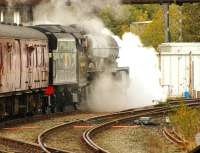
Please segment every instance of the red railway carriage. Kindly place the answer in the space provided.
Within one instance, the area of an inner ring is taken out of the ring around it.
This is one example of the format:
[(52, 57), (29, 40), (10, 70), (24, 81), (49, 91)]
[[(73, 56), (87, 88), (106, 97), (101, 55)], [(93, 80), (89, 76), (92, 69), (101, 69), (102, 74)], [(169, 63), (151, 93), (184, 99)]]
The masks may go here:
[[(48, 87), (48, 62), (49, 64), (48, 55), (48, 41), (45, 35), (36, 30), (29, 28), (16, 26), (0, 25), (0, 96), (5, 98), (0, 98), (0, 113), (12, 115), (16, 113), (17, 115), (20, 111), (20, 108), (23, 108), (23, 111), (29, 112), (28, 106), (36, 104), (32, 102), (28, 105), (29, 101), (32, 101), (33, 97), (34, 97), (33, 93), (36, 93), (43, 88)], [(25, 93), (27, 95), (20, 96)]]
[(0, 25), (0, 83), (0, 93), (6, 93), (16, 91), (23, 91), (33, 89), (42, 88), (48, 86), (48, 45), (47, 38), (41, 33), (35, 30), (23, 27), (14, 26)]

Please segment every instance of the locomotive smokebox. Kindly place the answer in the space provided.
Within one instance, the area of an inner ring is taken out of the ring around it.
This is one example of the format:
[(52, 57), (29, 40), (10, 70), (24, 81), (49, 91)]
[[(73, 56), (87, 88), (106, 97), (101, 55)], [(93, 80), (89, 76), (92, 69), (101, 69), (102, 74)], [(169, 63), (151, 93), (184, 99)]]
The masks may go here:
[(105, 35), (101, 34), (103, 35), (87, 35), (89, 43), (89, 55), (95, 57), (107, 58), (114, 57), (112, 58), (117, 58), (119, 53), (119, 48), (115, 40), (110, 36)]
[(93, 71), (101, 71), (101, 72), (108, 68), (111, 69), (115, 67), (117, 67), (116, 59), (118, 58), (119, 52), (119, 48), (115, 40), (110, 36), (102, 34), (100, 35), (89, 35), (91, 34), (87, 35), (88, 43), (88, 55), (91, 61), (90, 65), (92, 65)]

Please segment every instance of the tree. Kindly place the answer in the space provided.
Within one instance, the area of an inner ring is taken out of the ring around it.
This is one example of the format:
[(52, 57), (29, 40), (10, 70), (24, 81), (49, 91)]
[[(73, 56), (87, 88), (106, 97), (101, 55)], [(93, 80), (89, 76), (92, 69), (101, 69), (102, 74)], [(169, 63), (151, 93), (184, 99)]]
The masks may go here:
[[(107, 27), (115, 34), (121, 36), (125, 32), (130, 30), (130, 23), (140, 21), (152, 20), (152, 22), (148, 25), (139, 34), (143, 43), (147, 46), (152, 46), (155, 48), (157, 48), (159, 44), (164, 42), (164, 27), (163, 22), (164, 24), (163, 11), (161, 5), (122, 5), (115, 8), (108, 6), (99, 12), (99, 15), (102, 19)], [(180, 34), (180, 28), (182, 28), (183, 40), (184, 41), (196, 42), (200, 41), (200, 4), (185, 4), (182, 6), (182, 15), (180, 12), (180, 6), (176, 5), (170, 5), (170, 24), (171, 40), (178, 43)], [(181, 26), (179, 20), (181, 18), (183, 19), (183, 23)]]
[(183, 37), (184, 41), (195, 42), (196, 42), (200, 41), (200, 10), (199, 12), (200, 8), (200, 4), (184, 4), (183, 7), (183, 17), (184, 15), (183, 23), (184, 27), (183, 25)]
[[(100, 17), (108, 28), (115, 34), (120, 36), (125, 32), (129, 31), (129, 27), (132, 22), (139, 21), (144, 21), (149, 20), (153, 17), (155, 12), (158, 7), (158, 5), (122, 5), (115, 8), (111, 7), (113, 6), (108, 6), (99, 12), (99, 15)], [(151, 7), (152, 6), (154, 7)]]
[[(155, 48), (157, 48), (159, 44), (163, 43), (164, 41), (164, 24), (163, 11), (161, 6), (157, 11), (154, 17), (153, 18), (152, 23), (149, 24), (141, 35), (142, 42), (147, 46), (152, 46)], [(180, 16), (178, 8), (180, 6), (174, 5), (172, 5), (171, 4), (169, 13), (170, 17), (170, 24), (171, 40), (174, 41), (178, 41), (179, 34), (179, 30), (178, 30), (180, 25), (179, 24), (179, 18)]]
[(147, 46), (152, 46), (156, 48), (158, 45), (164, 41), (164, 35), (163, 26), (162, 9), (159, 9), (154, 17), (152, 21), (153, 22), (149, 24), (144, 31), (144, 33), (140, 36), (143, 43)]

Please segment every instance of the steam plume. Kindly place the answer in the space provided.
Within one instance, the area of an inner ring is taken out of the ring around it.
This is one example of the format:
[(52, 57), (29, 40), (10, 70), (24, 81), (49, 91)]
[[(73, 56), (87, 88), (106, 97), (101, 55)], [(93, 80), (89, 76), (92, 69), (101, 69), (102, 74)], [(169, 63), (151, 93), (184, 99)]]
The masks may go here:
[(156, 55), (156, 51), (152, 48), (148, 48), (144, 47), (139, 38), (139, 37), (131, 33), (125, 33), (121, 40), (118, 36), (113, 36), (118, 43), (120, 47), (120, 57), (118, 61), (119, 66), (129, 66), (130, 70), (130, 82), (129, 86), (126, 91), (126, 86), (123, 86), (125, 82), (120, 82), (112, 79), (110, 75), (104, 75), (97, 80), (92, 90), (92, 94), (91, 94), (87, 104), (89, 109), (95, 111), (117, 111), (126, 109), (131, 108), (143, 106), (152, 105), (154, 100), (165, 100), (166, 97), (164, 93), (162, 88), (159, 83), (160, 73), (158, 67), (158, 60)]
[(131, 33), (125, 33), (123, 36), (121, 41), (120, 42), (118, 37), (118, 44), (119, 44), (121, 48), (120, 53), (119, 65), (122, 66), (128, 65), (130, 68), (131, 85), (128, 91), (129, 98), (131, 102), (132, 103), (136, 103), (132, 105), (139, 106), (140, 106), (152, 104), (153, 99), (154, 100), (163, 100), (166, 98), (162, 88), (160, 85), (159, 81), (160, 77), (160, 72), (158, 68), (158, 58), (156, 54), (156, 52), (154, 48), (150, 48), (144, 47), (139, 38), (139, 37)]
[(87, 32), (92, 33), (98, 33), (104, 29), (105, 27), (102, 21), (98, 18), (96, 14), (96, 10), (98, 10), (108, 5), (114, 4), (119, 5), (119, 1), (117, 0), (111, 0), (113, 1), (107, 0), (103, 0), (105, 1), (99, 0), (76, 0), (72, 1), (70, 6), (66, 6), (66, 1), (62, 0), (50, 0), (47, 4), (45, 0), (39, 5), (35, 8), (34, 13), (34, 24), (41, 24), (39, 23), (45, 24), (43, 23), (53, 24), (57, 23), (58, 24), (62, 24), (67, 25), (76, 24), (84, 28)]

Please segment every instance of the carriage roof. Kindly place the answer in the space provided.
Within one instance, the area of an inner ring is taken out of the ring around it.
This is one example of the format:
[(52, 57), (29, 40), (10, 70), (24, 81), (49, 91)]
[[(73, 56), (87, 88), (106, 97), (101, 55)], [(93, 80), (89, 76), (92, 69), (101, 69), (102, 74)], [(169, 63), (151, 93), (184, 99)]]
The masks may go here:
[(10, 25), (0, 24), (0, 37), (6, 38), (23, 39), (40, 39), (40, 40), (42, 39), (47, 40), (47, 38), (44, 34), (37, 30), (30, 28), (22, 26), (18, 26)]

